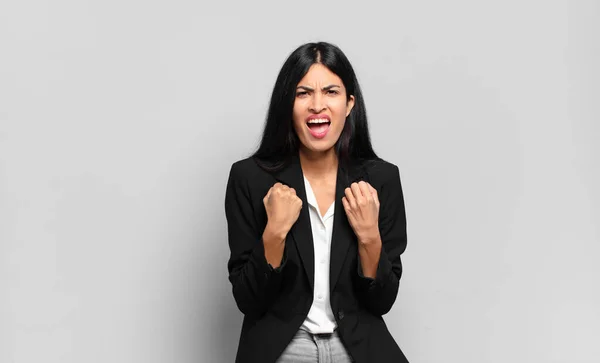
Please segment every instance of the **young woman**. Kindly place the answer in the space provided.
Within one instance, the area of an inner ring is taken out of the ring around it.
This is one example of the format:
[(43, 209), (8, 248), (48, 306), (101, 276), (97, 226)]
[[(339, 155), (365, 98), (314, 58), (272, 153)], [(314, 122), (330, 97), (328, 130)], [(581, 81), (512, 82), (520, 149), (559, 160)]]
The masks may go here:
[(365, 106), (353, 68), (341, 50), (332, 44), (321, 42), (302, 45), (289, 56), (279, 73), (272, 95), (261, 144), (253, 156), (232, 164), (226, 189), (225, 206), (231, 255), (227, 265), (236, 305), (244, 315), (236, 363), (288, 363), (315, 362), (401, 363), (408, 361), (388, 330), (382, 316), (390, 310), (396, 299), (402, 270), (401, 256), (407, 244), (404, 202), (398, 167), (376, 156), (370, 143)]

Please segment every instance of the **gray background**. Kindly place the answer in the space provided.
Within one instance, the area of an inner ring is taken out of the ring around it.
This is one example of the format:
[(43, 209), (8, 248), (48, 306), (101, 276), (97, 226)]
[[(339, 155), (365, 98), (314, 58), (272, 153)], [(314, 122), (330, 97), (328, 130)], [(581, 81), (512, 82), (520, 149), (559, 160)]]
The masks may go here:
[(406, 201), (409, 243), (404, 259), (405, 270), (397, 303), (384, 320), (411, 362), (557, 362), (574, 363), (600, 361), (600, 162), (600, 86), (600, 5), (598, 1), (500, 1), (338, 2), (204, 3), (196, 1), (1, 1), (0, 5), (0, 362), (233, 362), (242, 316), (235, 307), (225, 267), (228, 256), (223, 200), (230, 163), (249, 155), (258, 142), (275, 77), (286, 56), (306, 41), (327, 40), (340, 46), (354, 65), (364, 91), (376, 152), (400, 167)]

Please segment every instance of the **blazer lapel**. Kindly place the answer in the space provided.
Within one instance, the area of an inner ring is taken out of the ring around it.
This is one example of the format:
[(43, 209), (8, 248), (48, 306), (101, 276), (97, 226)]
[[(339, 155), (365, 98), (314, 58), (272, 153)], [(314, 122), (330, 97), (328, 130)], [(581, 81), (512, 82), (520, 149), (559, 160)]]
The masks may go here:
[(306, 272), (311, 289), (314, 289), (314, 249), (311, 224), (310, 222), (309, 209), (304, 183), (304, 179), (298, 155), (294, 155), (288, 165), (275, 174), (275, 178), (283, 184), (295, 189), (297, 195), (303, 202), (299, 217), (295, 224), (292, 227), (288, 236), (292, 236)]
[[(344, 190), (356, 181), (364, 180), (368, 182), (368, 176), (357, 163), (353, 163), (344, 168), (340, 164), (337, 171), (333, 228), (330, 258), (330, 290), (332, 291), (339, 277), (350, 244), (355, 243), (355, 235), (348, 221), (342, 202), (342, 198), (345, 194)], [(314, 290), (314, 249), (311, 224), (303, 174), (298, 156), (296, 153), (284, 168), (274, 174), (276, 180), (296, 190), (297, 196), (304, 202), (298, 219), (291, 229), (289, 234), (293, 238), (309, 281), (310, 288)]]
[(345, 195), (345, 189), (353, 183), (362, 180), (368, 181), (368, 176), (358, 164), (352, 164), (347, 167), (347, 176), (343, 168), (339, 167), (337, 176), (334, 218), (330, 259), (330, 291), (333, 291), (341, 272), (342, 266), (351, 243), (355, 243), (355, 235), (349, 223), (342, 203), (342, 199)]

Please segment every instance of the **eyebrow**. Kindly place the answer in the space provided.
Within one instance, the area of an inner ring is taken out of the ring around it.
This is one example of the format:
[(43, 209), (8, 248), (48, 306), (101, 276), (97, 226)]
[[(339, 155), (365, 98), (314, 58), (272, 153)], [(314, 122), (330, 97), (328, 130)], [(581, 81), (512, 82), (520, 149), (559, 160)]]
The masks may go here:
[[(331, 89), (335, 87), (341, 87), (338, 85), (332, 84), (327, 86), (326, 86), (321, 89), (324, 91), (326, 91)], [(297, 89), (303, 89), (307, 91), (314, 91), (314, 89), (310, 87), (306, 86), (298, 86)]]

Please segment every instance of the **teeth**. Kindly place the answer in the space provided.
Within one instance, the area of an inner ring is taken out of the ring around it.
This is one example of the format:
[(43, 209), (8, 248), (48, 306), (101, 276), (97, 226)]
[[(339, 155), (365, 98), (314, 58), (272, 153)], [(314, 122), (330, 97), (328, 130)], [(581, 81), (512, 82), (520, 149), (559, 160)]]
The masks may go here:
[(311, 119), (313, 120), (309, 120), (308, 123), (314, 124), (319, 123), (326, 123), (330, 121), (326, 119)]

